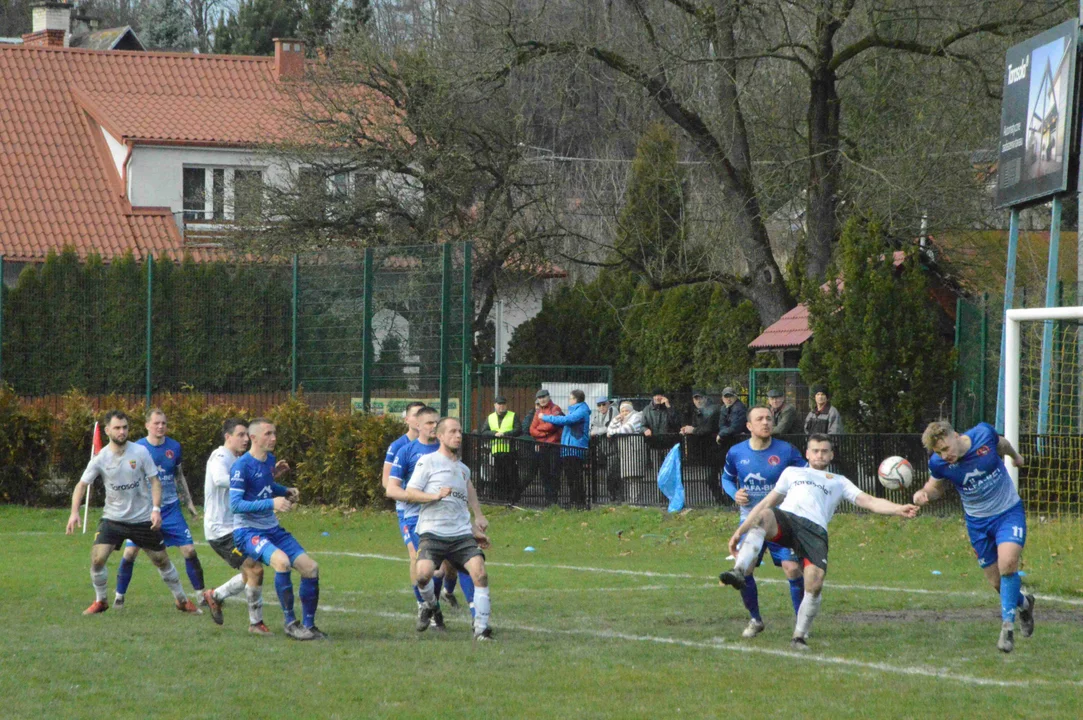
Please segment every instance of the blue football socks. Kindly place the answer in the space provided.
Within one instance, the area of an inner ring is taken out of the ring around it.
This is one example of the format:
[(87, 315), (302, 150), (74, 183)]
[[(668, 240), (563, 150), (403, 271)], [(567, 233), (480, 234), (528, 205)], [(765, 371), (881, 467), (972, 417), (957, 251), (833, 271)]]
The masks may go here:
[(294, 611), (294, 599), (293, 586), (291, 578), (291, 574), (288, 570), (287, 572), (276, 572), (274, 581), (275, 587), (285, 618), (285, 623), (290, 624), (296, 621), (296, 617)]

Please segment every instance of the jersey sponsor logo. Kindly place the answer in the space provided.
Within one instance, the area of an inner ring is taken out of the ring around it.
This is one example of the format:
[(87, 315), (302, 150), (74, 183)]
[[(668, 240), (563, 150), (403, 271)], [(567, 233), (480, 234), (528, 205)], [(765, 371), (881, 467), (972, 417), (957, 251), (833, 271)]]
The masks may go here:
[(165, 452), (165, 457), (169, 459), (173, 459), (174, 457), (174, 452), (171, 450), (167, 449)]
[(270, 485), (265, 485), (257, 494), (257, 498), (264, 499), (268, 498), (272, 496), (273, 490)]
[(778, 466), (781, 462), (780, 456), (773, 455), (768, 458), (768, 464), (772, 466)]
[(967, 489), (971, 489), (977, 485), (979, 480), (986, 474), (978, 468), (965, 474), (962, 480), (962, 486)]
[(976, 451), (978, 456), (983, 456), (987, 455), (990, 451), (989, 446), (983, 445)]
[(133, 483), (124, 485), (110, 485), (110, 488), (115, 491), (123, 491), (130, 490), (134, 489), (138, 487), (140, 483), (138, 481)]

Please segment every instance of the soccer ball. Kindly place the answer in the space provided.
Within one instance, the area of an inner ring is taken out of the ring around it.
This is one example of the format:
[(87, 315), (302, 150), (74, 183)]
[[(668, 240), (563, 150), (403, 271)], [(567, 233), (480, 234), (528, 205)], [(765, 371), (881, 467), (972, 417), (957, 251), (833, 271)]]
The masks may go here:
[(882, 461), (878, 469), (878, 476), (882, 485), (889, 490), (893, 490), (910, 486), (913, 479), (913, 468), (909, 461), (899, 456), (891, 456)]

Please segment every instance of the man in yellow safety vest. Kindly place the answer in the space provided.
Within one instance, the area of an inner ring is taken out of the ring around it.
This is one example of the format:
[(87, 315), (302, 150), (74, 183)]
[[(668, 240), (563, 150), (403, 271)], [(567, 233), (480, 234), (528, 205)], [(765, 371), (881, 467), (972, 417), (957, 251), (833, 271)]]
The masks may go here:
[[(516, 443), (495, 439), (490, 442), (490, 448), (493, 458), (495, 483), (497, 496), (512, 504), (517, 503), (520, 491), (518, 477)], [(507, 399), (503, 395), (494, 398), (494, 412), (488, 416), (487, 428), (483, 434), (498, 438), (509, 438), (523, 435), (515, 413), (507, 409)]]

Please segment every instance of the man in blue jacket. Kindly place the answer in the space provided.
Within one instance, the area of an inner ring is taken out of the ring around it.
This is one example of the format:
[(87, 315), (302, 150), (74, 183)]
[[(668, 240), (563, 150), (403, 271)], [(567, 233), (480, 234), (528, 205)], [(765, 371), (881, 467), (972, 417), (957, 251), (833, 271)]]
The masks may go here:
[(587, 456), (591, 412), (589, 407), (585, 402), (585, 396), (582, 390), (576, 389), (569, 394), (569, 404), (564, 415), (542, 415), (542, 421), (558, 426), (562, 426), (561, 445), (560, 453), (564, 476), (568, 483), (572, 504), (579, 507), (586, 507), (586, 497), (582, 477), (582, 468)]

